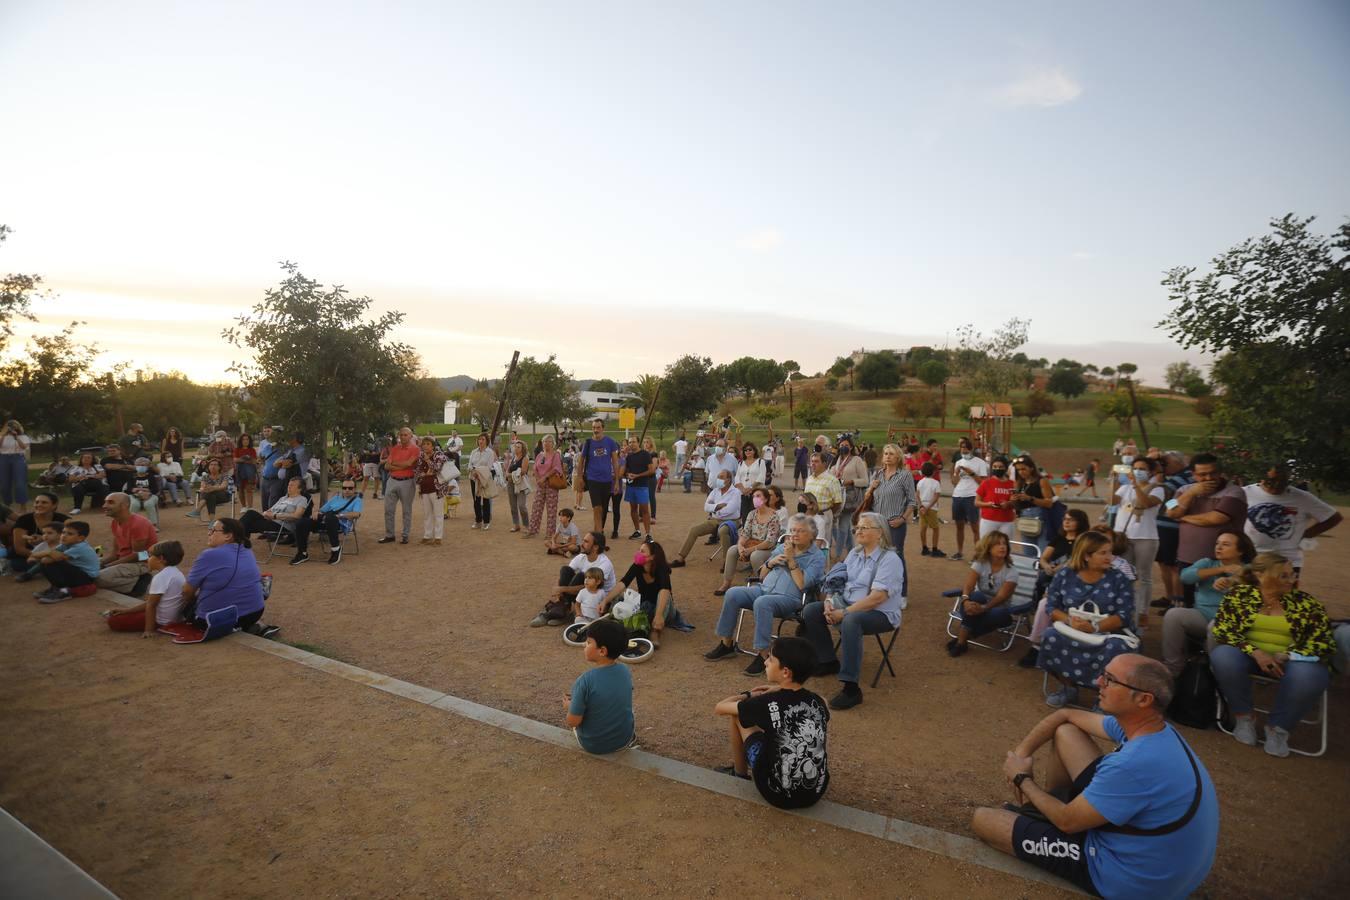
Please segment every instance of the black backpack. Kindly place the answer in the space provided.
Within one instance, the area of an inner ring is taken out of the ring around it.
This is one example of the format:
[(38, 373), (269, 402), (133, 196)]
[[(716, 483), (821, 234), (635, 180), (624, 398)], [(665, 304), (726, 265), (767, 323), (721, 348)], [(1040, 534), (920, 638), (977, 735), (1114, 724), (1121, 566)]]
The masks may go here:
[(1176, 679), (1174, 696), (1166, 711), (1167, 718), (1179, 724), (1198, 729), (1208, 729), (1214, 724), (1217, 699), (1217, 683), (1210, 667), (1207, 655), (1201, 654), (1189, 659), (1181, 675)]

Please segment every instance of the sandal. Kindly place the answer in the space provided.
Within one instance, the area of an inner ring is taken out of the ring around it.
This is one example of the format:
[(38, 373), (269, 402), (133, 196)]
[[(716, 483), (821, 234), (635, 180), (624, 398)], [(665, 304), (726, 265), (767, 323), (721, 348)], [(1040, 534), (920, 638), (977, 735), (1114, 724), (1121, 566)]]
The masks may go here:
[(668, 565), (672, 568), (677, 568), (686, 566), (685, 559), (677, 558), (669, 561)]

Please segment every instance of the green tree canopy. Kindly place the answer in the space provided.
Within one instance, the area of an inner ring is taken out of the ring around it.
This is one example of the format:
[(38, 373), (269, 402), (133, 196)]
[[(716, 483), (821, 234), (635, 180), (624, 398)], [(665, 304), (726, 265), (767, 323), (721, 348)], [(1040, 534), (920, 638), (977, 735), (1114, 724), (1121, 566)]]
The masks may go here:
[(1043, 416), (1052, 415), (1056, 412), (1056, 404), (1053, 398), (1043, 391), (1032, 391), (1025, 398), (1014, 403), (1014, 415), (1027, 418), (1030, 427), (1034, 428), (1037, 420)]
[(1181, 361), (1168, 364), (1165, 370), (1165, 382), (1171, 391), (1182, 391), (1188, 379), (1195, 377), (1203, 378), (1201, 371), (1189, 362)]
[(973, 395), (992, 400), (1005, 399), (1014, 390), (1026, 385), (1029, 379), (1028, 366), (1014, 361), (1017, 351), (1028, 339), (1029, 320), (1012, 318), (988, 338), (968, 324), (958, 329), (958, 347), (956, 355), (956, 368)]
[(106, 387), (112, 376), (100, 378), (93, 373), (93, 365), (99, 353), (97, 346), (80, 343), (74, 337), (74, 330), (80, 323), (73, 323), (55, 335), (33, 337), (25, 355), (14, 358), (0, 366), (0, 404), (22, 423), (30, 435), (50, 434), (53, 460), (59, 449), (71, 442), (96, 438), (99, 420), (107, 408)]
[[(13, 335), (12, 324), (13, 319), (20, 318), (32, 319), (31, 311), (31, 298), (39, 291), (42, 280), (41, 276), (16, 273), (10, 273), (0, 276), (0, 350), (4, 349)], [(0, 224), (0, 244), (4, 243), (12, 230), (8, 225)]]
[(922, 382), (930, 387), (937, 387), (946, 382), (949, 377), (949, 371), (947, 365), (942, 360), (935, 358), (929, 358), (918, 365), (916, 369), (917, 376)]
[(568, 420), (571, 403), (574, 399), (580, 401), (574, 389), (571, 374), (563, 370), (551, 354), (547, 359), (540, 361), (529, 355), (518, 361), (510, 392), (513, 410), (524, 421), (531, 423), (545, 423), (552, 426), (557, 433), (562, 422)]
[(795, 402), (795, 418), (804, 428), (812, 430), (822, 428), (828, 424), (837, 411), (837, 406), (834, 401), (817, 388), (805, 388), (797, 394)]
[(1071, 399), (1082, 394), (1086, 391), (1086, 382), (1083, 376), (1081, 368), (1062, 368), (1057, 366), (1051, 372), (1047, 381), (1047, 392), (1060, 395), (1066, 399)]
[[(1128, 433), (1130, 420), (1134, 417), (1134, 408), (1129, 391), (1121, 389), (1099, 396), (1094, 412), (1099, 425), (1108, 419), (1115, 419), (1118, 423), (1122, 433)], [(1144, 417), (1156, 420), (1159, 409), (1159, 403), (1149, 394), (1137, 392), (1136, 396), (1139, 412)]]
[(873, 390), (874, 396), (882, 390), (891, 390), (899, 387), (903, 380), (899, 359), (895, 355), (887, 351), (866, 354), (857, 367), (857, 379), (863, 390)]
[(619, 392), (619, 387), (612, 379), (598, 379), (592, 381), (588, 390), (595, 392)]
[[(186, 437), (203, 434), (211, 424), (211, 414), (216, 401), (215, 392), (212, 387), (194, 383), (180, 372), (153, 373), (149, 376), (120, 383), (116, 387), (117, 400), (122, 407), (124, 423), (140, 422), (149, 438), (156, 442), (166, 434), (169, 427), (177, 427)], [(109, 419), (106, 429), (111, 433), (115, 428)]]
[(1291, 214), (1272, 221), (1270, 234), (1245, 240), (1212, 259), (1210, 270), (1198, 278), (1192, 266), (1171, 269), (1162, 280), (1175, 307), (1161, 324), (1183, 345), (1221, 354), (1212, 369), (1213, 382), (1223, 389), (1214, 398), (1211, 428), (1231, 467), (1239, 474), (1253, 474), (1271, 459), (1295, 459), (1299, 474), (1333, 490), (1350, 490), (1350, 469), (1345, 464), (1350, 429), (1350, 222), (1343, 222), (1329, 237), (1311, 231), (1312, 218), (1299, 219)]
[(901, 392), (894, 400), (892, 408), (899, 422), (913, 423), (922, 428), (929, 420), (941, 417), (944, 412), (942, 400), (940, 396), (931, 392)]
[(723, 386), (709, 358), (686, 354), (667, 366), (663, 383), (660, 407), (677, 426), (702, 417), (717, 406), (722, 394)]

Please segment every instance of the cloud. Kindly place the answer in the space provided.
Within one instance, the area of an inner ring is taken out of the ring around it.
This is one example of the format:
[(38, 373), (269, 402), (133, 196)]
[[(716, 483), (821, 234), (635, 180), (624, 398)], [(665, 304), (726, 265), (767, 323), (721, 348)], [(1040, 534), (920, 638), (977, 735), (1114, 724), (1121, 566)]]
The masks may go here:
[(757, 230), (743, 237), (737, 242), (739, 247), (758, 253), (766, 253), (775, 249), (782, 243), (782, 235), (776, 228), (766, 227)]
[(1014, 81), (1000, 87), (994, 93), (994, 100), (1001, 105), (1012, 108), (1029, 106), (1052, 107), (1073, 101), (1083, 93), (1083, 87), (1060, 67), (1041, 67)]

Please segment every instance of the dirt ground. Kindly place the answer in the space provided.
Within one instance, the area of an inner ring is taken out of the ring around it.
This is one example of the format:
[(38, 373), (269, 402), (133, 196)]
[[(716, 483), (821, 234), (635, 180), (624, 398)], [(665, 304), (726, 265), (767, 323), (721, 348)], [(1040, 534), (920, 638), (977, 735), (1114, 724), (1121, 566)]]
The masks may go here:
[[(613, 780), (619, 799), (617, 821), (654, 838), (661, 850), (616, 855), (616, 872), (642, 878), (643, 892), (729, 894), (747, 870), (730, 848), (753, 846), (774, 862), (750, 882), (797, 895), (975, 896), (1009, 889), (997, 876), (851, 835), (830, 833), (825, 863), (791, 851), (819, 839), (795, 820), (677, 786), (660, 786), (557, 753), (224, 643), (193, 649), (108, 633), (86, 600), (39, 608), (19, 586), (4, 585), (0, 595), (22, 624), (0, 636), (4, 739), (0, 741), (1, 803), (115, 890), (128, 897), (224, 893), (413, 896), (435, 892), (579, 894), (581, 871), (556, 864), (571, 855), (590, 866), (611, 842), (588, 836), (574, 852), (575, 806), (592, 795), (559, 787), (602, 776)], [(316, 559), (293, 569), (282, 556), (262, 565), (276, 577), (267, 620), (283, 627), (279, 637), (372, 670), (536, 719), (560, 724), (563, 693), (585, 666), (579, 651), (563, 645), (558, 628), (527, 628), (564, 561), (512, 532), (504, 503), (490, 532), (473, 531), (467, 503), (447, 524), (445, 547), (410, 545), (378, 545), (383, 505), (369, 502), (360, 551), (333, 568)], [(910, 533), (911, 600), (892, 656), (896, 667), (858, 707), (831, 721), (831, 800), (964, 835), (973, 807), (1007, 799), (998, 766), (1003, 754), (1045, 713), (1038, 674), (1014, 666), (1022, 646), (1002, 655), (977, 649), (955, 661), (943, 652), (946, 604), (938, 594), (962, 579), (962, 563), (920, 557)], [(1185, 732), (1214, 777), (1223, 809), (1220, 856), (1204, 889), (1213, 896), (1277, 896), (1296, 883), (1300, 896), (1327, 896), (1350, 875), (1343, 836), (1350, 821), (1350, 728), (1345, 721), (1346, 682), (1332, 686), (1331, 746), (1325, 758), (1274, 760), (1214, 730)], [(701, 542), (675, 577), (676, 601), (698, 630), (688, 635), (669, 630), (655, 659), (633, 669), (640, 740), (649, 751), (707, 767), (726, 763), (725, 734), (710, 712), (716, 700), (750, 685), (738, 662), (705, 663), (720, 600), (711, 595), (720, 575)], [(1335, 589), (1334, 577), (1350, 560), (1345, 536), (1332, 533), (1307, 560), (1303, 586), (1324, 600), (1334, 615), (1350, 615), (1350, 598)], [(654, 535), (673, 553), (701, 511), (701, 496), (662, 492)], [(160, 856), (165, 845), (219, 843), (224, 861), (185, 866)], [(164, 533), (200, 550), (205, 530), (172, 509), (164, 511)], [(610, 554), (622, 573), (636, 543), (620, 538)], [(878, 661), (874, 643), (863, 661), (868, 681)], [(1010, 893), (1045, 893), (1019, 881)], [(1157, 627), (1146, 638), (1146, 650), (1157, 653)], [(837, 686), (830, 680), (813, 686), (828, 697)], [(941, 543), (950, 553), (955, 538), (948, 527)]]

